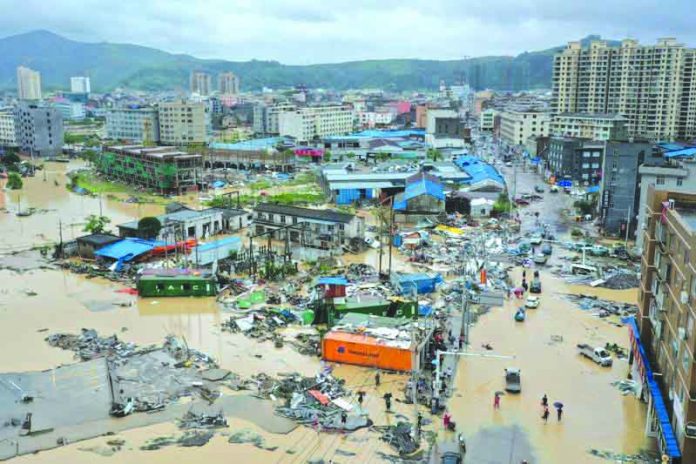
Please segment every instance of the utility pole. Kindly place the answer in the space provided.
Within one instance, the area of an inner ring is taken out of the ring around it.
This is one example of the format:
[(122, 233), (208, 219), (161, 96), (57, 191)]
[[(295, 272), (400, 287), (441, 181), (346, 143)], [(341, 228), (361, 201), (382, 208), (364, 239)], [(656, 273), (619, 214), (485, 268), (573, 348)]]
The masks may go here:
[(631, 218), (632, 206), (630, 203), (628, 209), (626, 227), (625, 242), (625, 246), (627, 249), (628, 245), (629, 233), (631, 222)]
[(64, 256), (63, 249), (63, 244), (62, 225), (62, 221), (59, 217), (59, 247), (61, 260)]

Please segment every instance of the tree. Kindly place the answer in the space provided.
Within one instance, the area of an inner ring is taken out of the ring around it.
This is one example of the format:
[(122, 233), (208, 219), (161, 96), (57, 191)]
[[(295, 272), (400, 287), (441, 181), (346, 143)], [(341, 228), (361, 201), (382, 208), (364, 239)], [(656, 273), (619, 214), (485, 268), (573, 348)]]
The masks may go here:
[(1, 160), (3, 164), (7, 165), (19, 163), (21, 161), (19, 156), (16, 153), (12, 152), (7, 152), (2, 156)]
[(139, 235), (146, 238), (153, 238), (158, 236), (161, 229), (162, 225), (159, 219), (155, 217), (145, 217), (140, 219), (138, 223), (138, 227)]
[(330, 162), (332, 158), (332, 155), (330, 151), (329, 150), (325, 150), (323, 157), (323, 160), (326, 162)]
[(501, 192), (498, 197), (492, 208), (492, 211), (497, 214), (508, 213), (513, 209), (513, 205), (509, 198), (507, 192)]
[(23, 185), (23, 182), (21, 177), (18, 173), (14, 172), (10, 172), (8, 176), (8, 180), (6, 185), (8, 189), (14, 190), (18, 190), (22, 189)]
[(578, 209), (583, 216), (585, 215), (592, 214), (596, 209), (596, 205), (598, 199), (596, 195), (594, 195), (586, 199), (574, 201), (574, 207)]
[(85, 232), (93, 234), (98, 234), (106, 232), (106, 227), (111, 221), (108, 217), (95, 215), (91, 215), (87, 217), (87, 222), (83, 230)]

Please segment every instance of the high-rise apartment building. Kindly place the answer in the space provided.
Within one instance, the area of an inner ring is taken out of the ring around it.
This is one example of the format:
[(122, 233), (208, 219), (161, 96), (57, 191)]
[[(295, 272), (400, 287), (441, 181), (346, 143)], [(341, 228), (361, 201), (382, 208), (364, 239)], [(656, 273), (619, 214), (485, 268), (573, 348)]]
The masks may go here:
[(23, 153), (40, 157), (55, 157), (60, 155), (62, 151), (64, 134), (63, 119), (59, 111), (54, 108), (27, 102), (21, 102), (15, 109), (15, 131), (18, 146)]
[(345, 135), (353, 131), (353, 123), (354, 117), (352, 107), (341, 105), (331, 105), (327, 106), (304, 107), (291, 111), (278, 113), (278, 128), (280, 135), (293, 137), (299, 142), (308, 142), (314, 139), (334, 135)]
[(0, 147), (16, 147), (17, 145), (15, 122), (15, 116), (13, 108), (0, 108)]
[(500, 135), (504, 141), (510, 145), (522, 145), (531, 137), (543, 137), (549, 135), (549, 128), (550, 116), (547, 112), (531, 111), (505, 111), (500, 114)]
[(74, 77), (71, 77), (70, 82), (71, 80), (71, 93), (80, 94), (89, 94), (91, 91), (90, 78), (85, 76), (78, 76)]
[(41, 80), (40, 73), (24, 66), (19, 66), (17, 69), (17, 78), (18, 98), (21, 100), (41, 100), (42, 96), (41, 87)]
[(646, 137), (656, 140), (690, 139), (696, 136), (696, 49), (688, 48), (672, 39), (661, 39), (654, 45), (640, 45), (634, 40), (626, 39), (618, 46), (611, 46), (605, 41), (595, 40), (586, 48), (579, 42), (570, 42), (566, 49), (555, 56), (553, 67), (553, 98), (552, 107), (555, 113), (610, 113), (625, 116), (628, 135)]
[(218, 90), (220, 94), (229, 95), (235, 95), (239, 94), (240, 81), (238, 76), (231, 72), (226, 72), (218, 75)]
[(142, 143), (155, 143), (159, 142), (159, 118), (157, 108), (145, 107), (143, 108), (115, 108), (107, 110), (106, 121), (107, 136), (111, 139)]
[(631, 377), (637, 381), (649, 406), (646, 431), (657, 436), (660, 452), (670, 457), (680, 457), (683, 464), (696, 462), (696, 366), (693, 359), (696, 348), (696, 252), (696, 193), (661, 191), (649, 188), (645, 214), (644, 243), (641, 264), (641, 282), (639, 292), (639, 313), (635, 323), (631, 323)]
[(212, 88), (212, 79), (210, 74), (203, 72), (199, 72), (193, 71), (190, 75), (190, 89), (191, 93), (196, 93), (202, 96), (206, 96), (211, 94)]
[(182, 101), (160, 103), (158, 108), (160, 140), (162, 144), (179, 145), (179, 146), (198, 143), (205, 143), (207, 140), (207, 107), (206, 103), (202, 103)]

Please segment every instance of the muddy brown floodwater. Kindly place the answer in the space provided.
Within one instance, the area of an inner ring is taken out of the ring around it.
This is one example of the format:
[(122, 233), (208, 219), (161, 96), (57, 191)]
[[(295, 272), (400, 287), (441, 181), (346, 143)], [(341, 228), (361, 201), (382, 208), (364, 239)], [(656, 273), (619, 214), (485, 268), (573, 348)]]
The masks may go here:
[[(575, 344), (583, 342), (599, 345), (610, 342), (628, 346), (628, 329), (613, 326), (581, 310), (561, 297), (563, 293), (580, 292), (620, 301), (635, 302), (636, 290), (622, 291), (571, 287), (544, 271), (541, 304), (522, 324), (513, 321), (513, 311), (520, 302), (511, 300), (478, 320), (471, 333), (471, 352), (482, 352), (481, 344), (490, 343), (497, 354), (516, 356), (512, 359), (466, 357), (460, 360), (450, 409), (461, 430), (473, 444), (481, 430), (514, 430), (522, 436), (502, 444), (513, 450), (524, 446), (530, 463), (589, 463), (598, 461), (587, 454), (589, 447), (631, 453), (649, 445), (642, 436), (646, 409), (635, 398), (622, 396), (610, 383), (627, 375), (627, 361), (616, 361), (612, 368), (601, 368), (577, 355)], [(270, 343), (260, 344), (241, 335), (220, 332), (220, 324), (227, 316), (210, 298), (141, 299), (115, 292), (123, 286), (97, 278), (91, 280), (59, 270), (35, 268), (21, 273), (6, 269), (0, 271), (0, 365), (3, 372), (41, 370), (73, 362), (72, 353), (49, 347), (44, 339), (48, 332), (76, 332), (84, 327), (140, 344), (160, 343), (168, 333), (184, 337), (191, 346), (213, 356), (221, 366), (246, 376), (260, 371), (272, 374), (294, 371), (313, 376), (320, 368), (319, 359), (300, 355), (290, 348), (277, 349)], [(231, 444), (220, 434), (202, 448), (169, 447), (153, 452), (138, 449), (149, 439), (178, 433), (174, 424), (166, 423), (118, 433), (127, 444), (109, 459), (100, 457), (93, 451), (107, 449), (108, 436), (71, 444), (54, 450), (17, 458), (17, 462), (38, 463), (146, 462), (150, 463), (193, 462), (227, 462), (295, 464), (317, 459), (365, 463), (384, 462), (378, 453), (393, 454), (374, 432), (364, 429), (348, 435), (322, 434), (302, 426), (286, 435), (271, 435), (249, 422), (231, 417), (229, 431), (249, 430), (263, 437), (265, 447), (279, 447), (272, 452), (247, 444)], [(65, 190), (65, 165), (48, 165), (47, 182), (41, 175), (27, 180), (21, 194), (21, 206), (49, 210), (26, 218), (16, 218), (17, 194), (0, 190), (0, 204), (9, 211), (0, 215), (0, 253), (57, 240), (58, 220), (62, 219), (64, 239), (80, 236), (85, 216), (99, 213), (99, 199), (75, 195)], [(349, 387), (367, 391), (365, 406), (377, 426), (416, 416), (414, 407), (394, 402), (394, 414), (385, 414), (382, 395), (390, 391), (399, 399), (406, 375), (385, 375), (378, 390), (373, 385), (374, 371), (352, 366), (336, 366), (335, 375), (345, 378)], [(162, 211), (162, 206), (132, 204), (102, 199), (102, 208), (113, 224)], [(522, 394), (503, 396), (501, 410), (492, 410), (493, 392), (504, 389), (504, 367), (522, 368)], [(542, 423), (539, 402), (542, 395), (565, 404), (565, 416), (559, 424), (553, 415), (547, 424)], [(364, 254), (343, 256), (342, 261), (377, 263), (377, 250)], [(424, 428), (445, 437), (438, 421)], [(394, 264), (404, 270), (405, 262), (395, 249)], [(551, 338), (558, 335), (564, 337), (561, 343)]]

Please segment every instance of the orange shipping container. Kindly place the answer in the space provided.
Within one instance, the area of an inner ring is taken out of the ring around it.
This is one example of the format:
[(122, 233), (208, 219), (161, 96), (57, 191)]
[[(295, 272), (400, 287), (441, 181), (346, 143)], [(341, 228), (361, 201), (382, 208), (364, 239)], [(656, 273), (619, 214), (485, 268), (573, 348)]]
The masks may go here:
[(351, 364), (397, 371), (411, 371), (412, 353), (410, 349), (402, 346), (403, 342), (392, 342), (365, 335), (360, 335), (336, 331), (332, 331), (325, 335), (322, 342), (322, 352), (324, 360), (332, 362)]

